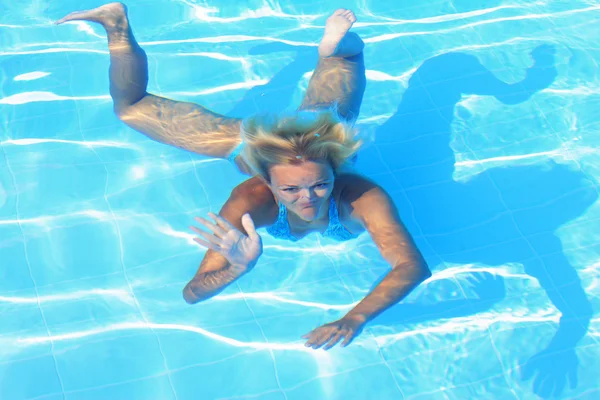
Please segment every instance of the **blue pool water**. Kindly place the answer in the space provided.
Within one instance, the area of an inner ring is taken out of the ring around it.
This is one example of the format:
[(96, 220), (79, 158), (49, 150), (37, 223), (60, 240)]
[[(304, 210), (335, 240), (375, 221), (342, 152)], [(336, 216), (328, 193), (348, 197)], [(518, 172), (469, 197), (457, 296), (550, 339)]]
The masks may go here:
[(148, 54), (150, 69), (149, 91), (175, 99), (198, 102), (218, 113), (241, 117), (257, 112), (294, 109), (300, 102), (316, 60), (316, 47), (328, 13), (341, 6), (353, 9), (359, 20), (353, 29), (364, 38), (368, 84), (358, 125), (376, 139), (359, 157), (358, 169), (389, 191), (431, 268), (434, 275), (403, 301), (375, 319), (349, 347), (315, 351), (304, 347), (301, 335), (338, 318), (360, 301), (389, 269), (367, 234), (343, 244), (313, 235), (295, 244), (263, 236), (266, 251), (255, 269), (217, 297), (190, 307), (180, 293), (204, 256), (188, 228), (195, 216), (219, 210), (234, 186), (246, 179), (225, 161), (201, 157), (154, 142), (125, 126), (114, 116), (108, 90), (108, 54), (104, 30), (86, 22), (55, 27), (50, 23), (71, 11), (96, 7), (101, 1), (80, 0), (15, 2), (0, 0), (0, 118), (0, 399), (116, 399), (535, 399), (552, 395), (564, 399), (595, 399), (600, 396), (598, 310), (600, 137), (598, 133), (600, 4), (587, 1), (431, 1), (425, 2), (369, 1), (130, 1), (129, 16), (137, 39)]

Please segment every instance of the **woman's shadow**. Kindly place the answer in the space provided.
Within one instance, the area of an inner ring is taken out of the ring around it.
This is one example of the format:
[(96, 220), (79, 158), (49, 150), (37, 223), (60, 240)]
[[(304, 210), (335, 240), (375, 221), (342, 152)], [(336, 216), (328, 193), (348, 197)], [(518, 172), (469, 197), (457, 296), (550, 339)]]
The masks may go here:
[[(377, 155), (392, 171), (399, 189), (393, 196), (405, 223), (416, 238), (417, 243), (432, 266), (443, 262), (466, 264), (479, 263), (491, 266), (519, 263), (524, 266), (525, 272), (537, 280), (561, 315), (557, 331), (547, 347), (522, 365), (521, 370), (525, 380), (535, 375), (534, 392), (543, 397), (561, 394), (568, 380), (575, 388), (577, 361), (575, 346), (587, 331), (592, 314), (592, 307), (583, 289), (577, 273), (564, 255), (561, 242), (554, 232), (564, 224), (583, 214), (596, 201), (598, 194), (592, 182), (580, 171), (549, 161), (541, 165), (491, 168), (464, 183), (453, 181), (455, 159), (450, 144), (451, 125), (456, 105), (463, 94), (493, 96), (505, 104), (514, 105), (529, 99), (533, 94), (549, 86), (557, 75), (554, 65), (554, 48), (543, 44), (531, 52), (534, 63), (520, 83), (508, 84), (500, 81), (473, 56), (460, 53), (443, 54), (425, 61), (411, 77), (409, 85), (395, 114), (376, 130), (376, 142), (369, 153)], [(448, 301), (429, 307), (401, 303), (379, 316), (373, 323), (392, 324), (473, 314), (489, 307), (504, 296), (504, 285), (501, 279), (484, 274), (474, 281), (479, 299)], [(366, 160), (364, 169), (377, 168)]]
[[(523, 378), (535, 376), (534, 391), (543, 398), (562, 393), (567, 381), (574, 387), (578, 360), (574, 348), (587, 331), (593, 311), (576, 272), (563, 253), (562, 244), (554, 232), (564, 224), (581, 215), (596, 201), (598, 195), (593, 185), (582, 172), (548, 161), (544, 165), (492, 168), (465, 182), (453, 181), (455, 158), (450, 146), (451, 126), (456, 106), (463, 94), (491, 96), (508, 105), (520, 104), (553, 82), (557, 74), (554, 64), (554, 48), (543, 44), (531, 52), (535, 64), (528, 69), (524, 81), (509, 85), (499, 80), (473, 56), (461, 53), (446, 53), (427, 60), (413, 74), (396, 112), (382, 125), (375, 127), (376, 143), (359, 157), (359, 166), (366, 174), (381, 174), (381, 167), (390, 168), (400, 189), (392, 194), (405, 223), (416, 239), (418, 245), (432, 266), (445, 262), (463, 264), (477, 263), (494, 266), (516, 263), (524, 265), (526, 273), (537, 279), (561, 315), (557, 331), (547, 347), (522, 365)], [(429, 305), (400, 303), (376, 318), (371, 324), (401, 324), (472, 315), (487, 310), (505, 297), (504, 280), (498, 275), (487, 272), (471, 274), (467, 281), (476, 298), (442, 301)], [(296, 50), (296, 59), (274, 75), (268, 84), (255, 87), (229, 112), (229, 116), (244, 117), (253, 113), (282, 111), (290, 105), (292, 95), (303, 74), (313, 69), (317, 59), (316, 49), (266, 43), (251, 49), (253, 54)]]
[(312, 70), (318, 61), (318, 53), (313, 47), (299, 46), (291, 46), (283, 43), (274, 42), (257, 45), (248, 50), (250, 55), (260, 55), (283, 52), (296, 52), (293, 60), (278, 71), (270, 78), (268, 83), (256, 86), (249, 90), (241, 100), (226, 114), (230, 117), (244, 118), (256, 113), (271, 113), (276, 114), (285, 111), (289, 106), (294, 93), (297, 89), (298, 85), (304, 74)]

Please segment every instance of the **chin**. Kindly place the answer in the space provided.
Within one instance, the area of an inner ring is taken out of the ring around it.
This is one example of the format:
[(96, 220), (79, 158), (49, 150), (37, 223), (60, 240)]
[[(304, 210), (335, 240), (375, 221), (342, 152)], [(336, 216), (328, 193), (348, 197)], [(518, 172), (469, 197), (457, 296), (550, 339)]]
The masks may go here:
[(304, 215), (300, 215), (300, 218), (306, 222), (312, 222), (316, 220), (317, 215), (311, 215), (309, 216), (305, 214)]
[(297, 214), (300, 218), (308, 222), (311, 222), (318, 218), (319, 212), (319, 208), (312, 208), (310, 209), (301, 209)]

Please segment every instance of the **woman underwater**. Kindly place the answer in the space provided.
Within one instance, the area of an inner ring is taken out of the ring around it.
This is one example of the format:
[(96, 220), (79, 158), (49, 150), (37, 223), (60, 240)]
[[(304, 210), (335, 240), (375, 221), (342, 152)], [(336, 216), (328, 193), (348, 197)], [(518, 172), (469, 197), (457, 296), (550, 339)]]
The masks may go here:
[(208, 249), (196, 274), (183, 290), (184, 299), (191, 304), (210, 298), (253, 269), (262, 253), (262, 240), (256, 229), (262, 227), (273, 237), (296, 241), (313, 232), (341, 241), (351, 240), (366, 229), (384, 258), (393, 267), (373, 290), (341, 319), (317, 328), (303, 337), (308, 347), (329, 349), (341, 340), (344, 347), (359, 334), (365, 324), (386, 309), (400, 301), (432, 273), (402, 222), (390, 197), (381, 187), (348, 169), (362, 142), (355, 134), (353, 123), (358, 115), (366, 83), (363, 55), (364, 43), (357, 34), (349, 31), (356, 19), (352, 11), (338, 8), (328, 19), (319, 48), (319, 60), (302, 103), (297, 112), (291, 115), (275, 117), (254, 116), (244, 120), (222, 116), (194, 103), (176, 101), (147, 93), (148, 68), (146, 55), (134, 38), (127, 16), (126, 6), (120, 3), (111, 3), (92, 10), (71, 13), (56, 23), (82, 20), (100, 23), (107, 32), (110, 57), (110, 91), (116, 114), (124, 123), (154, 140), (206, 156), (229, 159), (244, 173), (253, 176), (236, 187), (218, 214), (208, 213), (210, 219), (195, 218), (206, 230), (191, 227), (199, 236), (194, 240)]

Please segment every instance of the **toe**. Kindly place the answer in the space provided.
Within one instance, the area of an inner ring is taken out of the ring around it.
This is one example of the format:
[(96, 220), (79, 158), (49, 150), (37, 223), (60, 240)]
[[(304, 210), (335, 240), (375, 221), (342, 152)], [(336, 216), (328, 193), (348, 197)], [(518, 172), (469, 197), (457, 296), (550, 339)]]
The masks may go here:
[(56, 25), (62, 24), (66, 22), (78, 19), (78, 15), (79, 17), (81, 14), (81, 12), (73, 12), (60, 19), (55, 22)]

